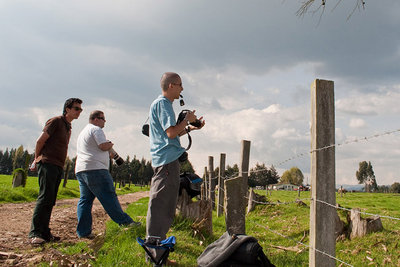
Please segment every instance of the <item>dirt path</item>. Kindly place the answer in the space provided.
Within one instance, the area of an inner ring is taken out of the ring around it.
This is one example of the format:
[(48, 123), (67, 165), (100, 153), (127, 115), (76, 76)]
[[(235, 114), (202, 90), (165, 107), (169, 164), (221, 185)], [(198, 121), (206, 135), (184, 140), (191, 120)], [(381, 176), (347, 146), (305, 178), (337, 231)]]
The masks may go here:
[[(33, 210), (35, 206), (35, 201), (30, 203), (10, 204), (0, 204), (0, 216), (1, 220), (0, 227), (0, 266), (33, 266), (43, 260), (49, 262), (55, 259), (60, 264), (61, 255), (57, 250), (44, 247), (37, 247), (30, 245), (28, 237)], [(76, 209), (78, 199), (69, 199), (65, 200), (58, 200), (53, 210), (50, 225), (52, 232), (55, 236), (61, 236), (61, 243), (76, 243), (80, 241), (75, 233), (77, 224)], [(93, 234), (99, 234), (104, 233), (105, 229), (105, 222), (110, 219), (97, 199), (94, 203), (92, 212), (93, 216)], [(131, 203), (148, 196), (148, 192), (139, 192), (135, 193), (122, 195), (118, 197), (121, 204), (124, 209)], [(73, 265), (73, 261), (64, 258), (65, 266), (69, 266)]]

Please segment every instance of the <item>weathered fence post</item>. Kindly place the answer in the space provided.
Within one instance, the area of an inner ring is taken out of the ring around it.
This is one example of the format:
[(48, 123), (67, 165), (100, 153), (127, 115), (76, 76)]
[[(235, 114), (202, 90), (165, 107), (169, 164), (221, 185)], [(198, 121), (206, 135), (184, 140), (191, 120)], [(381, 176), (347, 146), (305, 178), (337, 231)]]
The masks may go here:
[[(326, 202), (335, 206), (336, 202), (335, 183), (335, 146), (329, 147), (326, 146), (335, 145), (335, 121), (334, 98), (334, 85), (333, 81), (320, 80), (316, 79), (311, 88), (311, 151), (311, 193), (312, 199), (310, 205), (310, 239), (309, 266), (313, 267), (326, 266), (331, 267), (335, 266), (335, 259), (329, 257), (317, 251), (318, 250), (335, 257), (335, 221), (336, 209), (332, 207), (315, 200), (320, 200)], [(324, 147), (328, 148), (317, 150)]]
[(204, 186), (204, 193), (202, 199), (207, 200), (208, 198), (208, 172), (207, 167), (205, 167), (204, 172), (204, 183), (201, 185)]
[(238, 177), (225, 180), (224, 185), (225, 194), (224, 203), (226, 229), (229, 234), (245, 234), (245, 209), (244, 211), (245, 206), (243, 203), (245, 199), (244, 197), (241, 197), (243, 192), (242, 188), (243, 182), (242, 177)]
[(245, 234), (245, 220), (247, 200), (246, 199), (248, 191), (248, 173), (249, 165), (250, 145), (250, 141), (242, 140), (241, 145), (241, 156), (239, 170), (239, 177), (225, 180), (225, 201), (224, 206), (225, 210), (226, 222), (227, 231), (231, 234)]
[(222, 153), (220, 155), (220, 162), (218, 178), (218, 190), (217, 209), (217, 217), (219, 217), (222, 215), (223, 211), (224, 191), (224, 184), (225, 168), (226, 154)]
[(208, 195), (211, 201), (212, 209), (214, 209), (215, 205), (215, 187), (216, 181), (214, 175), (214, 165), (213, 156), (209, 156), (208, 159), (208, 171), (209, 187), (209, 191)]
[(243, 181), (243, 189), (245, 198), (248, 194), (248, 176), (249, 166), (250, 150), (250, 146), (251, 142), (246, 140), (242, 140), (241, 143), (241, 156), (239, 170), (239, 176), (242, 177)]

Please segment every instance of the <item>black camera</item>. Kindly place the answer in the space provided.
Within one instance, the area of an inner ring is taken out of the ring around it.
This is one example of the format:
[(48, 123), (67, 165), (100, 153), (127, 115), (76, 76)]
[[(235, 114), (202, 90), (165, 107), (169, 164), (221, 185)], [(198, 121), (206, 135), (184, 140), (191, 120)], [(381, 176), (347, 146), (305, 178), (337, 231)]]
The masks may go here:
[(122, 165), (124, 162), (124, 161), (112, 147), (110, 150), (110, 151), (112, 155), (112, 157), (118, 166)]
[[(177, 121), (177, 124), (181, 123), (184, 119), (185, 118), (187, 113), (192, 111), (188, 110), (184, 109), (186, 110), (183, 110), (179, 113)], [(194, 122), (190, 122), (191, 125), (199, 128), (200, 127), (202, 126), (202, 122), (198, 119), (197, 118)]]

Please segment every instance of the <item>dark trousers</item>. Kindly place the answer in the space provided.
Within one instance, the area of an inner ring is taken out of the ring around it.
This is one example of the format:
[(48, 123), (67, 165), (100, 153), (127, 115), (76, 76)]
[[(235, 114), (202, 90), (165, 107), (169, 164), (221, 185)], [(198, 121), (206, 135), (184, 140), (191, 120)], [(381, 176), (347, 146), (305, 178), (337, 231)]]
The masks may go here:
[[(151, 181), (150, 196), (148, 206), (146, 226), (146, 240), (151, 243), (157, 240), (164, 240), (169, 229), (173, 221), (178, 198), (180, 181), (180, 165), (178, 159), (170, 163), (154, 168), (154, 174)], [(151, 247), (150, 251), (155, 259), (159, 260), (164, 252), (162, 249), (152, 249)]]
[(49, 225), (51, 215), (54, 204), (55, 206), (59, 186), (60, 184), (63, 173), (63, 169), (59, 166), (53, 164), (45, 163), (38, 163), (39, 190), (39, 194), (37, 200), (35, 209), (33, 214), (30, 233), (29, 232), (29, 237), (38, 237), (42, 238), (46, 240), (50, 240), (51, 236)]

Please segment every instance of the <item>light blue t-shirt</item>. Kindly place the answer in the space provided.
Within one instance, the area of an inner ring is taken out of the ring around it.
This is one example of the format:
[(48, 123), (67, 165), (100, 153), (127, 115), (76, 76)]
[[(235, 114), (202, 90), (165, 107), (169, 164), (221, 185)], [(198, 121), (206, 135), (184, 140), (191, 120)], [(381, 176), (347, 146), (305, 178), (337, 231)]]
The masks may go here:
[(149, 115), (149, 122), (150, 152), (152, 159), (152, 167), (158, 167), (164, 165), (176, 160), (182, 155), (185, 150), (186, 149), (181, 146), (179, 137), (172, 139), (168, 138), (166, 131), (169, 127), (177, 125), (176, 124), (175, 114), (173, 110), (172, 102), (164, 96), (160, 95), (151, 105)]

